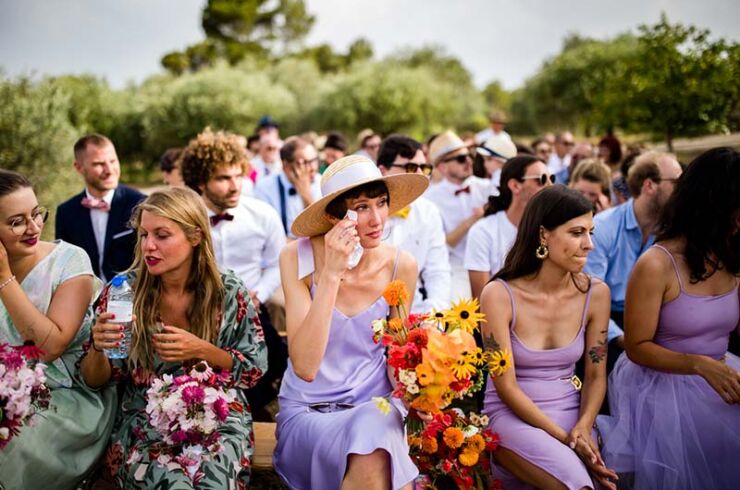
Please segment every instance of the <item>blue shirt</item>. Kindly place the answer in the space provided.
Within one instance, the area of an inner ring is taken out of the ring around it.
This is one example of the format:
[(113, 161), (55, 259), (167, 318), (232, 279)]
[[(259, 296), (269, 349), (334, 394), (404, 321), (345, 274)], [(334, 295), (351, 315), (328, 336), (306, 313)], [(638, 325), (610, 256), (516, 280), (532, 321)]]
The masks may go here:
[[(648, 236), (644, 244), (641, 230), (634, 211), (634, 200), (631, 199), (620, 205), (602, 212), (594, 218), (593, 249), (588, 255), (587, 262), (584, 270), (592, 276), (602, 279), (609, 287), (611, 291), (611, 311), (624, 311), (624, 303), (628, 278), (636, 262), (642, 253), (652, 245), (655, 239), (653, 235)], [(610, 320), (609, 329), (609, 340), (623, 333), (614, 322)]]
[[(290, 230), (292, 224), (297, 215), (301, 213), (305, 207), (302, 199), (296, 192), (293, 186), (283, 172), (279, 171), (271, 174), (258, 180), (253, 193), (255, 197), (270, 204), (280, 215), (284, 230), (289, 238), (294, 238)], [(316, 201), (321, 198), (320, 180), (317, 175), (311, 186), (311, 194)]]

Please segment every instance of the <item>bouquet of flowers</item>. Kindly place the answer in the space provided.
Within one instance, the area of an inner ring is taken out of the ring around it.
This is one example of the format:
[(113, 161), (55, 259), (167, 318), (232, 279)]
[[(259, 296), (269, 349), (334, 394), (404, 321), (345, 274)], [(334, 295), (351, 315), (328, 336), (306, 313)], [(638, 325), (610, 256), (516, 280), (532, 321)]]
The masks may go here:
[(146, 411), (151, 425), (162, 438), (163, 443), (149, 449), (151, 454), (155, 454), (157, 463), (170, 469), (182, 469), (196, 485), (203, 476), (201, 464), (222, 451), (219, 428), (226, 420), (231, 410), (242, 412), (244, 407), (238, 400), (236, 390), (229, 387), (231, 383), (230, 374), (225, 371), (215, 372), (204, 360), (192, 367), (187, 374), (175, 377), (166, 374), (153, 380), (147, 392), (147, 402)]
[(3, 343), (0, 347), (0, 449), (4, 448), (13, 437), (17, 435), (24, 424), (32, 423), (32, 418), (38, 411), (49, 408), (51, 394), (46, 384), (45, 370), (47, 365), (37, 361), (43, 353), (31, 343), (20, 346), (13, 346)]
[[(488, 454), (497, 447), (498, 436), (485, 428), (488, 423), (487, 417), (472, 413), (466, 418), (461, 410), (448, 408), (454, 400), (471, 396), (482, 388), (486, 371), (492, 376), (500, 376), (512, 364), (509, 351), (494, 348), (485, 352), (477, 346), (473, 335), (480, 322), (485, 322), (484, 315), (478, 312), (478, 301), (461, 299), (447, 310), (418, 315), (406, 313), (405, 307), (409, 297), (403, 281), (393, 281), (386, 288), (384, 296), (389, 305), (398, 308), (400, 316), (389, 320), (379, 319), (372, 322), (373, 339), (387, 348), (388, 364), (392, 367), (395, 386), (392, 396), (404, 400), (410, 408), (406, 423), (412, 458), (429, 480), (423, 488), (437, 488), (437, 481), (449, 477), (460, 488), (490, 488), (490, 472), (487, 465)], [(384, 398), (375, 398), (377, 405), (385, 413), (390, 410), (390, 403)], [(433, 416), (433, 422), (424, 422), (416, 412), (425, 412)]]
[(425, 426), (423, 430), (408, 437), (411, 455), (423, 476), (416, 482), (425, 488), (466, 488), (501, 489), (501, 481), (491, 479), (489, 454), (497, 448), (499, 440), (498, 435), (487, 429), (488, 417), (484, 415), (480, 416), (471, 412), (467, 417), (460, 409), (448, 409), (437, 414)]

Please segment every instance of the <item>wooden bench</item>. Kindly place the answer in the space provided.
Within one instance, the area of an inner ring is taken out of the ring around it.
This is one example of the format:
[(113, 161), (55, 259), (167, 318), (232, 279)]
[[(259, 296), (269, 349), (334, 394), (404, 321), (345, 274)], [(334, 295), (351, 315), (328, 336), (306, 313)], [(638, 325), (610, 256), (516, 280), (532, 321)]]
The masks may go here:
[(253, 427), (254, 430), (255, 444), (252, 466), (256, 469), (272, 469), (272, 457), (276, 444), (275, 431), (276, 427), (276, 423), (260, 422), (254, 422)]

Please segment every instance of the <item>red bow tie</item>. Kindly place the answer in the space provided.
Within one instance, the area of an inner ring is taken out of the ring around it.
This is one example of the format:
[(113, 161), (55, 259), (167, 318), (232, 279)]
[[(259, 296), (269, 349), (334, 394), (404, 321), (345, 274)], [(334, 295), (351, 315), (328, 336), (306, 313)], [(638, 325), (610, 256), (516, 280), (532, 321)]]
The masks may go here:
[(210, 222), (211, 226), (215, 226), (220, 222), (224, 220), (227, 221), (233, 221), (234, 218), (235, 217), (227, 212), (225, 212), (221, 214), (212, 215), (210, 218)]
[(455, 196), (457, 196), (463, 193), (468, 193), (469, 195), (470, 191), (471, 193), (470, 186), (466, 186), (459, 189), (454, 192)]
[(110, 206), (105, 200), (96, 198), (90, 198), (86, 197), (81, 200), (81, 205), (89, 209), (96, 209), (107, 212), (110, 211)]

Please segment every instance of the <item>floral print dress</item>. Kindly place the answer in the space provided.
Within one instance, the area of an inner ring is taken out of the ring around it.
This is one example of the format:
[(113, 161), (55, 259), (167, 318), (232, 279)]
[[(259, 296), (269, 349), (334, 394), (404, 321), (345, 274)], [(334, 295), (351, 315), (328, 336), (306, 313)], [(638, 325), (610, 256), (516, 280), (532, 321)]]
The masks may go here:
[[(178, 467), (161, 466), (157, 461), (162, 440), (149, 423), (146, 412), (146, 393), (154, 376), (169, 374), (174, 377), (185, 373), (183, 365), (164, 362), (155, 355), (153, 372), (139, 368), (129, 371), (124, 360), (111, 360), (113, 368), (112, 381), (118, 383), (121, 391), (121, 405), (105, 460), (107, 471), (121, 488), (191, 489), (240, 489), (248, 487), (254, 442), (251, 413), (247, 408), (240, 413), (232, 411), (220, 432), (223, 451), (201, 466), (201, 473), (193, 481)], [(267, 368), (267, 353), (258, 316), (244, 284), (232, 272), (222, 274), (225, 293), (220, 329), (216, 345), (230, 353), (233, 361), (232, 374), (241, 404), (248, 406), (244, 391), (255, 385)], [(97, 307), (98, 313), (106, 311), (109, 284), (101, 295)]]

